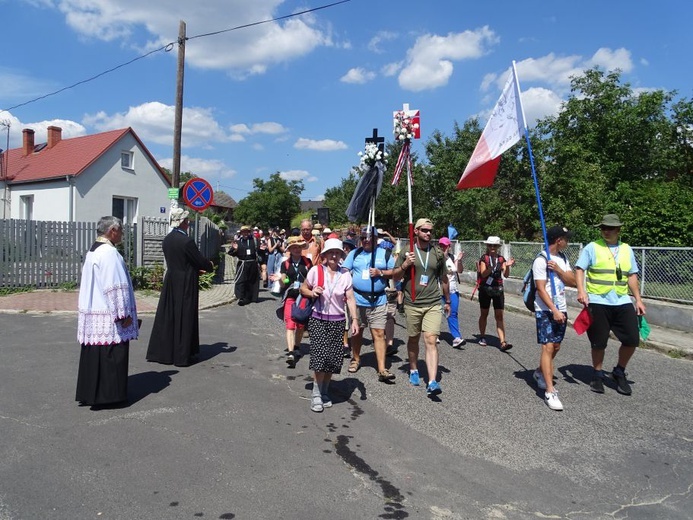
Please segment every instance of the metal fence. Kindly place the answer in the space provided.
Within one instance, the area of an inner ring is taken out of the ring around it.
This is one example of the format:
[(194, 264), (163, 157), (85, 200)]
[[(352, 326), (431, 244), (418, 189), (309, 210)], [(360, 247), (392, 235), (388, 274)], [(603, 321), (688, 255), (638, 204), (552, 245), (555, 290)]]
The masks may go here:
[[(641, 297), (683, 303), (693, 303), (693, 247), (641, 247), (631, 246), (640, 270), (639, 276)], [(543, 243), (508, 242), (503, 245), (501, 253), (505, 258), (515, 258), (515, 264), (509, 277), (522, 279), (536, 257), (544, 247)], [(465, 271), (476, 271), (476, 263), (486, 250), (483, 241), (452, 241), (455, 253), (462, 251), (466, 254), (463, 261)], [(571, 243), (565, 252), (571, 264), (575, 264), (584, 246), (579, 243)], [(409, 239), (400, 239), (400, 248), (405, 251), (409, 246)]]

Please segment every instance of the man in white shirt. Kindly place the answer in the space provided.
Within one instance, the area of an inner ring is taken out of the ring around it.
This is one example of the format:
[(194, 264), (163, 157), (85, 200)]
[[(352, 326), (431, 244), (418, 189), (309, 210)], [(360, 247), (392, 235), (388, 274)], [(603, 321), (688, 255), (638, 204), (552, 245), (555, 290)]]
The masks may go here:
[(533, 377), (539, 388), (545, 390), (545, 401), (551, 410), (562, 411), (563, 406), (553, 385), (554, 359), (559, 350), (564, 337), (567, 323), (567, 306), (565, 294), (565, 286), (575, 287), (575, 275), (566, 256), (561, 252), (568, 247), (568, 240), (572, 234), (566, 227), (555, 226), (547, 230), (547, 239), (549, 246), (549, 259), (544, 251), (535, 259), (532, 268), (536, 288), (535, 311), (537, 339), (542, 348), (539, 368), (534, 372)]

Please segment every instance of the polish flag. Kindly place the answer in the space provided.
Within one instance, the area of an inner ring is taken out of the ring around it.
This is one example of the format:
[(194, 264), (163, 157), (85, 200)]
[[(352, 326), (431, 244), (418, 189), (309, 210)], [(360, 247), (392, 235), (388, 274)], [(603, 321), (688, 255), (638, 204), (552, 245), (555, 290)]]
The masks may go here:
[(506, 151), (520, 140), (525, 126), (518, 85), (513, 67), (499, 100), (494, 108), (470, 159), (457, 185), (457, 190), (471, 188), (492, 186), (499, 166), (501, 154)]

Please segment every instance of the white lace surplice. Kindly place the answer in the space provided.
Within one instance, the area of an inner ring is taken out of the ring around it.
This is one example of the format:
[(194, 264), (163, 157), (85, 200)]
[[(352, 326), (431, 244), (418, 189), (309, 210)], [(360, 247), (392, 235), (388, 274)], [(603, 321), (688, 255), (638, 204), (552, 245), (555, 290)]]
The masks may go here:
[[(77, 338), (80, 343), (90, 345), (104, 345), (125, 342), (138, 337), (138, 329), (135, 297), (128, 271), (122, 257), (115, 248), (108, 244), (103, 244), (94, 251), (87, 254), (83, 268), (80, 288), (78, 308), (79, 309)], [(124, 327), (117, 320), (130, 316), (132, 320), (130, 327)]]

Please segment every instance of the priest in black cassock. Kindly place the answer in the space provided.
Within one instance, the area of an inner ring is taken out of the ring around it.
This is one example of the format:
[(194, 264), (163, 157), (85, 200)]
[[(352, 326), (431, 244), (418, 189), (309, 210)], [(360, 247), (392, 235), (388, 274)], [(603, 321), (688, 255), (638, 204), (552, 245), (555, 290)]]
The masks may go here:
[(238, 260), (236, 271), (234, 291), (239, 304), (237, 305), (242, 306), (252, 302), (258, 302), (259, 294), (259, 272), (258, 255), (259, 245), (257, 240), (251, 233), (251, 228), (247, 224), (240, 227), (240, 235), (238, 239), (233, 242), (229, 252), (230, 256), (235, 256)]
[(147, 352), (146, 360), (178, 366), (189, 366), (193, 361), (193, 357), (199, 353), (199, 324), (198, 320), (199, 292), (198, 280), (200, 272), (206, 272), (214, 269), (213, 264), (202, 255), (192, 238), (187, 233), (189, 225), (188, 218), (189, 212), (181, 208), (176, 208), (171, 211), (170, 222), (173, 229), (165, 238), (162, 245), (167, 267)]

